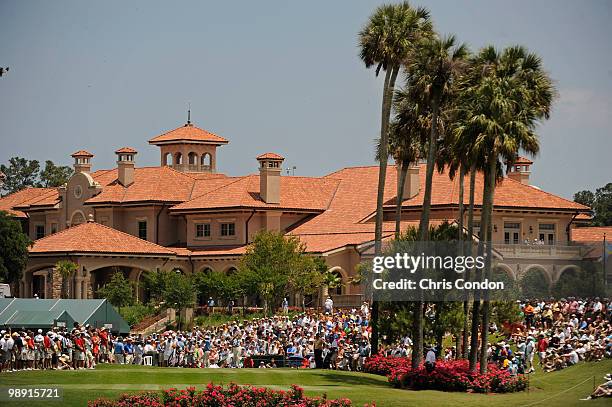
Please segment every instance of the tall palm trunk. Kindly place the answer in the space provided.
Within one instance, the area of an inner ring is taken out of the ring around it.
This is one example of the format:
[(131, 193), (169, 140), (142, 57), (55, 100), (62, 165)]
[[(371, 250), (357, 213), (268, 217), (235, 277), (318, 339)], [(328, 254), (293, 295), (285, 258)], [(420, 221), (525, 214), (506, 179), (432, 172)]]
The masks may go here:
[(434, 100), (432, 103), (432, 121), (429, 140), (429, 145), (426, 169), (426, 174), (424, 195), (421, 215), (419, 227), (419, 240), (422, 241), (428, 240), (429, 236), (429, 224), (431, 204), (432, 184), (437, 146), (438, 132), (437, 125), (439, 109), (438, 101)]
[[(465, 166), (461, 164), (459, 171), (459, 182), (458, 205), (458, 214), (457, 218), (458, 226), (458, 234), (459, 248), (460, 252), (459, 255), (464, 256), (464, 244), (463, 246), (464, 237), (464, 188)], [(466, 317), (467, 313), (467, 299), (464, 303), (464, 335), (468, 326), (466, 326), (467, 321)], [(457, 347), (457, 356), (463, 353), (463, 348)]]
[[(470, 371), (475, 373), (478, 360), (478, 335), (480, 324), (481, 307), (480, 292), (477, 291), (474, 299), (472, 313), (472, 322), (470, 344), (469, 363)], [(484, 176), (483, 199), (481, 213), (481, 238), (479, 239), (478, 250), (478, 256), (483, 256), (485, 247), (484, 242), (486, 239), (486, 231), (488, 230), (490, 221), (487, 208), (490, 195), (488, 194), (489, 184), (489, 171), (485, 171)], [(476, 276), (476, 281), (482, 281), (482, 270), (477, 269)]]
[[(485, 258), (485, 278), (491, 278), (492, 234), (492, 223), (493, 201), (496, 175), (497, 157), (494, 153), (489, 158), (489, 167), (488, 169), (489, 175), (484, 192), (486, 196), (487, 207), (482, 209), (487, 212), (488, 222), (486, 232), (486, 247), (487, 255)], [(480, 370), (482, 374), (486, 373), (487, 369), (488, 331), (490, 318), (490, 303), (488, 289), (484, 294), (483, 311), (482, 309), (483, 319), (481, 330)]]
[[(467, 235), (470, 242), (472, 241), (473, 231), (474, 198), (475, 192), (475, 185), (476, 169), (474, 163), (470, 167), (470, 181), (468, 215)], [(464, 317), (462, 349), (463, 353), (462, 355), (463, 359), (468, 359), (468, 345), (469, 337), (468, 333), (469, 327), (469, 300), (464, 301)], [(470, 250), (472, 246), (470, 243)]]
[(465, 168), (462, 164), (460, 167), (459, 181), (458, 204), (458, 227), (459, 231), (458, 238), (461, 243), (464, 239), (464, 206), (464, 188)]
[(407, 176), (408, 168), (410, 163), (402, 159), (398, 164), (400, 167), (397, 190), (395, 222), (395, 238), (396, 240), (400, 238), (401, 230), (401, 210), (403, 201), (405, 181)]
[[(382, 254), (382, 239), (383, 213), (384, 195), (388, 157), (388, 133), (395, 82), (399, 71), (399, 66), (391, 66), (386, 70), (383, 93), (380, 142), (381, 148), (380, 156), (376, 212), (375, 227), (375, 255), (378, 256)], [(379, 314), (379, 305), (377, 301), (372, 301), (372, 308), (371, 322), (372, 326), (372, 335), (371, 342), (372, 354), (378, 354), (379, 330), (378, 324)]]
[[(426, 170), (426, 175), (424, 196), (420, 221), (418, 238), (421, 242), (429, 239), (429, 224), (431, 203), (432, 185), (433, 176), (437, 146), (438, 131), (437, 126), (439, 107), (438, 99), (434, 98), (432, 102), (432, 123), (430, 133), (429, 146)], [(423, 329), (424, 331), (424, 304), (422, 300), (415, 303), (413, 319), (413, 349), (411, 362), (412, 368), (416, 368), (420, 365), (423, 356), (424, 338)]]

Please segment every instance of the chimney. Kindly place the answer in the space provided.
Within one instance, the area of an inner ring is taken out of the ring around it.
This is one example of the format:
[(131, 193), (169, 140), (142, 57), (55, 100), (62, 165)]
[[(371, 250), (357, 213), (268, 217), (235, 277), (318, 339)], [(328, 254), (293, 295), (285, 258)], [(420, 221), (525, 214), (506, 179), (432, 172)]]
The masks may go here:
[(118, 158), (117, 162), (118, 166), (118, 180), (120, 184), (126, 187), (130, 185), (134, 182), (134, 178), (135, 166), (134, 157), (137, 153), (137, 151), (129, 147), (124, 147), (114, 152), (117, 154)]
[(83, 150), (79, 150), (71, 155), (74, 159), (73, 169), (75, 173), (87, 173), (91, 172), (91, 159), (95, 156), (87, 151)]
[[(418, 194), (420, 189), (419, 166), (418, 161), (417, 163), (413, 163), (409, 166), (404, 183), (403, 196), (404, 200), (413, 198)], [(398, 186), (401, 179), (401, 165), (396, 161), (397, 174), (397, 178)]]
[(530, 167), (533, 163), (533, 162), (524, 157), (519, 157), (512, 163), (507, 162), (507, 177), (515, 180), (522, 183), (522, 184), (529, 185)]
[(280, 203), (280, 185), (281, 167), (284, 157), (274, 153), (266, 153), (256, 157), (259, 163), (260, 179), (260, 196), (263, 201), (267, 203), (274, 204)]

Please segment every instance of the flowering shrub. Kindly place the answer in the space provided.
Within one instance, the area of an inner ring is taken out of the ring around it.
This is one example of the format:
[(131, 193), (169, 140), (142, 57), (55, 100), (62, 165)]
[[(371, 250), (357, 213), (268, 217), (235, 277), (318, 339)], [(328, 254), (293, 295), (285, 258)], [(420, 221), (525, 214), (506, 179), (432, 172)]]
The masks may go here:
[(369, 373), (386, 376), (390, 374), (394, 370), (407, 367), (410, 367), (411, 363), (410, 359), (405, 357), (387, 357), (379, 355), (375, 355), (366, 359), (363, 370), (364, 372)]
[(278, 391), (260, 387), (242, 386), (231, 384), (227, 387), (214, 385), (210, 382), (204, 391), (198, 391), (192, 387), (182, 390), (178, 390), (174, 388), (164, 390), (160, 393), (150, 392), (144, 392), (133, 394), (122, 394), (117, 401), (103, 398), (88, 402), (88, 407), (352, 407), (352, 402), (347, 399), (328, 400), (324, 397), (316, 397), (312, 398), (304, 396), (303, 389), (293, 384), (289, 391)]
[(501, 393), (521, 391), (527, 388), (527, 382), (524, 376), (512, 376), (505, 370), (501, 370), (497, 365), (489, 364), (487, 373), (483, 375), (477, 372), (473, 373), (469, 371), (469, 363), (465, 360), (441, 361), (436, 363), (435, 368), (429, 373), (423, 364), (417, 369), (412, 369), (410, 360), (406, 358), (399, 358), (375, 356), (367, 360), (365, 364), (365, 370), (370, 372), (387, 376), (390, 383), (396, 387), (418, 389), (426, 389), (448, 391), (474, 392), (483, 393), (490, 392)]

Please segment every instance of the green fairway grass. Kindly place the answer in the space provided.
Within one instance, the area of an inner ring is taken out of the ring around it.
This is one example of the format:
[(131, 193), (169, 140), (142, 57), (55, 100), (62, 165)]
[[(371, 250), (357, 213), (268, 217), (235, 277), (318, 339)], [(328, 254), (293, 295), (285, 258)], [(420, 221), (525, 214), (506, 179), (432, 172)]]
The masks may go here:
[(612, 372), (612, 359), (596, 363), (583, 363), (558, 372), (548, 373), (537, 372), (531, 376), (529, 391), (511, 394), (482, 394), (450, 393), (435, 391), (410, 391), (391, 388), (385, 377), (368, 374), (335, 371), (276, 369), (189, 369), (134, 366), (101, 365), (95, 370), (65, 371), (31, 371), (0, 374), (0, 386), (59, 386), (64, 388), (64, 400), (55, 402), (0, 402), (4, 406), (83, 406), (90, 400), (103, 396), (112, 397), (124, 392), (165, 389), (170, 387), (183, 388), (191, 386), (202, 389), (209, 381), (218, 384), (236, 383), (270, 387), (276, 389), (288, 389), (291, 384), (296, 384), (304, 388), (308, 395), (320, 395), (325, 393), (331, 398), (348, 397), (358, 406), (374, 401), (379, 406), (491, 406), (568, 406), (579, 405), (588, 407), (610, 405), (610, 400), (579, 401), (591, 393), (595, 379), (596, 384), (603, 382), (603, 375)]

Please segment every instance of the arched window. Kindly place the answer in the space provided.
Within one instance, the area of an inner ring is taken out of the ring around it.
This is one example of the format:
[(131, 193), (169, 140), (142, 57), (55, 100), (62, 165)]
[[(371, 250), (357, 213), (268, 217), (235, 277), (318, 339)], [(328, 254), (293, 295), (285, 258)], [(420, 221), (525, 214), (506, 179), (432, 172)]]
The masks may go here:
[(233, 266), (232, 266), (227, 269), (226, 268), (225, 274), (227, 275), (231, 275), (237, 272), (237, 268)]
[(182, 154), (179, 152), (175, 154), (175, 159), (174, 161), (176, 165), (180, 165), (184, 163), (183, 162)]
[(188, 155), (188, 164), (191, 165), (196, 165), (197, 163), (197, 154), (193, 152), (190, 152)]
[(164, 164), (167, 166), (172, 166), (173, 162), (173, 158), (171, 153), (166, 153), (164, 156)]
[(70, 226), (75, 226), (85, 222), (86, 220), (84, 214), (80, 211), (75, 211), (72, 216), (70, 224), (72, 225)]
[(201, 157), (201, 163), (200, 161), (201, 166), (210, 167), (211, 163), (211, 155), (208, 153), (204, 153)]

